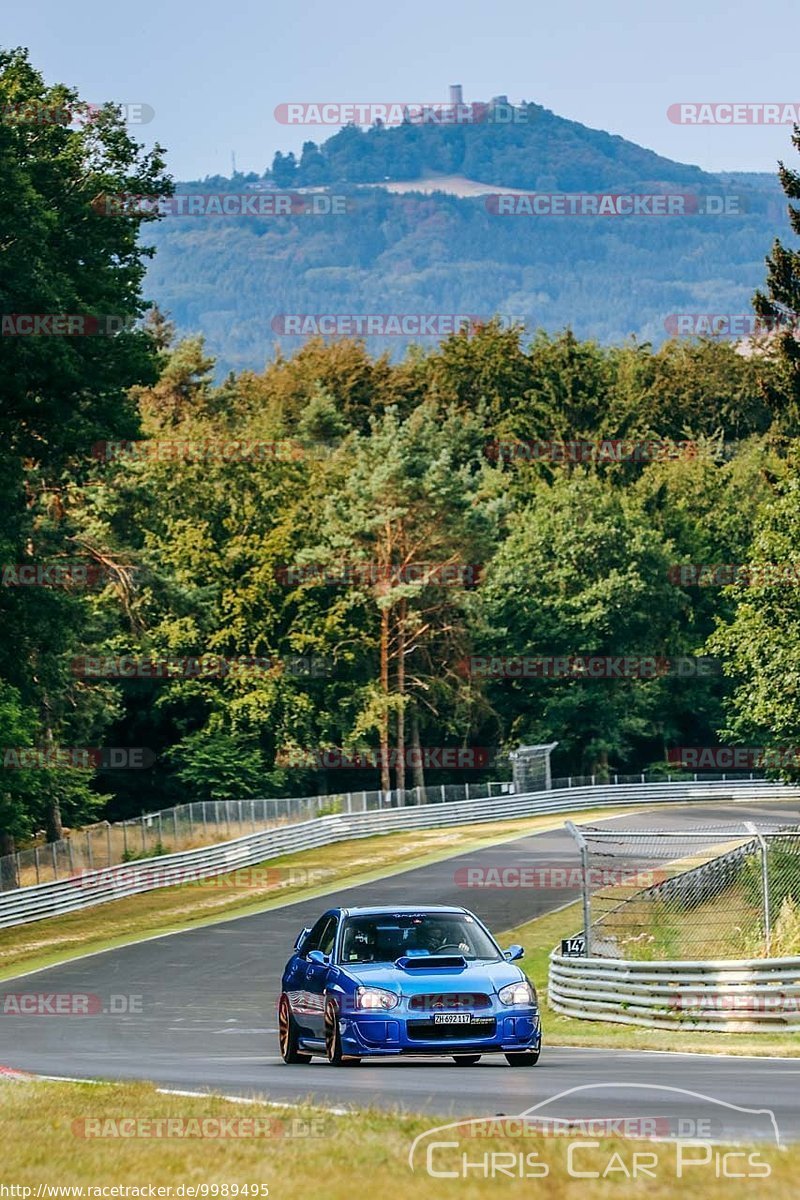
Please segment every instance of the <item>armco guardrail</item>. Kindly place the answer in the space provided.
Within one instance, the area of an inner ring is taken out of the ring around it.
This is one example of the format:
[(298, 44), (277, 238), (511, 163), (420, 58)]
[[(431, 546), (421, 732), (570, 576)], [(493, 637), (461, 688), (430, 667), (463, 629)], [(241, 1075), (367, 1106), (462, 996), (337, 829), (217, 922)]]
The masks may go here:
[(685, 782), (602, 785), (406, 807), (373, 812), (332, 815), (243, 836), (228, 842), (83, 873), (57, 881), (23, 888), (0, 894), (0, 928), (31, 922), (162, 887), (219, 875), (282, 855), (354, 838), (366, 837), (406, 829), (419, 829), (603, 807), (619, 807), (723, 799), (800, 798), (800, 789), (759, 781), (701, 783)]
[(551, 1007), (559, 1014), (576, 1018), (660, 1028), (682, 1028), (736, 1032), (770, 1032), (779, 1029), (800, 1029), (800, 958), (702, 961), (641, 961), (565, 957), (555, 951), (551, 954), (548, 995)]

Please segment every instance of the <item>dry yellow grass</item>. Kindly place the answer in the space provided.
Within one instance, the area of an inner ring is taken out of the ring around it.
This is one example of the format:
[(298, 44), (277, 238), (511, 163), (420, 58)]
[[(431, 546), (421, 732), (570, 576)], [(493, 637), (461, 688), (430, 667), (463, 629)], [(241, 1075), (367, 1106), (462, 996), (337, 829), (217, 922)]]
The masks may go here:
[[(733, 1200), (754, 1194), (775, 1199), (795, 1196), (800, 1150), (761, 1146), (748, 1169), (769, 1170), (763, 1178), (719, 1178), (723, 1148), (715, 1147), (706, 1166), (689, 1168), (682, 1179), (676, 1179), (676, 1146), (662, 1143), (606, 1139), (575, 1154), (574, 1170), (608, 1172), (605, 1179), (576, 1178), (568, 1173), (567, 1149), (574, 1138), (508, 1137), (478, 1139), (448, 1132), (446, 1138), (458, 1137), (459, 1149), (432, 1157), (433, 1170), (457, 1169), (457, 1178), (432, 1177), (425, 1168), (425, 1153), (416, 1154), (414, 1171), (408, 1163), (413, 1139), (441, 1123), (442, 1119), (369, 1110), (337, 1116), (309, 1108), (295, 1109), (236, 1104), (218, 1097), (165, 1096), (146, 1084), (87, 1085), (11, 1082), (0, 1084), (0, 1114), (3, 1128), (2, 1183), (30, 1189), (35, 1200), (38, 1186), (173, 1188), (204, 1185), (208, 1196), (234, 1196), (233, 1188), (269, 1188), (269, 1200), (303, 1200), (324, 1195), (325, 1200), (350, 1200), (355, 1195), (398, 1195), (408, 1200), (477, 1200), (492, 1196), (519, 1198), (538, 1194), (550, 1200), (600, 1200), (611, 1195), (669, 1200), (679, 1194), (683, 1200)], [(182, 1122), (180, 1130), (213, 1131), (219, 1126), (188, 1124), (193, 1121), (250, 1121), (267, 1136), (247, 1136), (248, 1125), (227, 1126), (227, 1137), (85, 1137), (85, 1131), (110, 1131), (107, 1122), (123, 1119), (152, 1122), (168, 1118)], [(539, 1177), (483, 1176), (493, 1166), (517, 1171), (522, 1160), (524, 1170), (539, 1172)], [(653, 1174), (630, 1180), (635, 1153), (651, 1156), (640, 1160)], [(486, 1167), (462, 1172), (462, 1149), (470, 1163), (486, 1162)], [(744, 1160), (737, 1158), (730, 1168), (741, 1172)], [(245, 1136), (230, 1137), (233, 1128)]]

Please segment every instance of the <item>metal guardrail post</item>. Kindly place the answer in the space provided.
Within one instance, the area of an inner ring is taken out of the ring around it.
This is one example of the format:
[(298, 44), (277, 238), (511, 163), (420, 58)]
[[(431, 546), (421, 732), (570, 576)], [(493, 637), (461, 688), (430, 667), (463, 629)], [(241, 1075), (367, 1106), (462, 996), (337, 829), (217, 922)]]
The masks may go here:
[(771, 945), (771, 920), (768, 865), (767, 857), (768, 849), (766, 842), (757, 826), (752, 822), (745, 822), (745, 828), (755, 836), (759, 843), (761, 852), (761, 874), (766, 956), (770, 957)]
[(590, 908), (588, 846), (584, 836), (571, 821), (567, 821), (564, 826), (568, 833), (572, 836), (580, 851), (582, 871), (582, 893), (585, 949), (584, 956), (588, 958), (591, 954), (591, 912)]

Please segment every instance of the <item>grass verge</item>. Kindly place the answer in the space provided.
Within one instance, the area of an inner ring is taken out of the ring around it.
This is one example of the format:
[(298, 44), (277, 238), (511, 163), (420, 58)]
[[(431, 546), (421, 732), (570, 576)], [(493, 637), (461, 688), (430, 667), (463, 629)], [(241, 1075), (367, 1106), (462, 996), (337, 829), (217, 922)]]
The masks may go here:
[[(0, 1111), (3, 1121), (3, 1183), (31, 1191), (10, 1193), (24, 1199), (63, 1194), (46, 1189), (80, 1187), (84, 1197), (96, 1196), (88, 1188), (134, 1187), (128, 1195), (148, 1195), (148, 1187), (162, 1188), (161, 1196), (262, 1197), (267, 1187), (269, 1200), (294, 1200), (324, 1194), (327, 1200), (347, 1200), (363, 1185), (373, 1194), (467, 1200), (492, 1195), (529, 1198), (537, 1185), (553, 1200), (597, 1200), (610, 1194), (647, 1195), (652, 1200), (728, 1198), (751, 1196), (755, 1182), (761, 1197), (786, 1197), (796, 1194), (800, 1149), (763, 1146), (756, 1151), (756, 1168), (739, 1155), (729, 1169), (742, 1174), (756, 1170), (763, 1178), (720, 1178), (720, 1147), (708, 1147), (708, 1161), (677, 1174), (678, 1147), (674, 1144), (593, 1138), (576, 1151), (570, 1176), (568, 1153), (575, 1138), (492, 1136), (477, 1141), (467, 1128), (438, 1135), (456, 1142), (456, 1148), (432, 1150), (430, 1163), (438, 1178), (426, 1171), (426, 1139), (414, 1155), (415, 1170), (408, 1165), (412, 1140), (441, 1123), (441, 1118), (365, 1110), (337, 1116), (307, 1107), (285, 1108), (236, 1103), (221, 1098), (166, 1095), (145, 1084), (84, 1085), (48, 1082), (0, 1082)], [(651, 1173), (633, 1181), (634, 1153)], [(698, 1146), (683, 1150), (696, 1160), (706, 1159)], [(495, 1154), (503, 1154), (502, 1170), (492, 1177), (487, 1174), (498, 1163)], [(161, 1124), (162, 1136), (153, 1137), (158, 1121), (171, 1120), (173, 1125)], [(225, 1137), (209, 1135), (209, 1131), (227, 1129)], [(218, 1121), (240, 1123), (219, 1127)]]

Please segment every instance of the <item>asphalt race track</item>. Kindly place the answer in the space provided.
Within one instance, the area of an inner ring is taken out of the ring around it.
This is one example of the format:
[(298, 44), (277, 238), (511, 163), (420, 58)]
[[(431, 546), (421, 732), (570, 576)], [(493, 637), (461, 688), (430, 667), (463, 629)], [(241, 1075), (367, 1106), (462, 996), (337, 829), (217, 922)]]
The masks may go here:
[[(666, 1116), (674, 1120), (711, 1119), (716, 1137), (773, 1136), (769, 1119), (688, 1095), (691, 1091), (729, 1105), (773, 1110), (783, 1141), (800, 1137), (800, 1059), (758, 1059), (548, 1047), (546, 1024), (543, 1054), (536, 1069), (514, 1070), (501, 1059), (485, 1059), (473, 1068), (459, 1068), (450, 1060), (363, 1061), (360, 1067), (336, 1070), (320, 1059), (295, 1068), (284, 1065), (278, 1056), (276, 1001), (282, 969), (299, 928), (310, 924), (328, 904), (320, 898), (108, 951), (3, 982), (0, 993), (88, 993), (99, 997), (102, 1010), (91, 1016), (0, 1016), (0, 1065), (44, 1074), (79, 1078), (150, 1079), (163, 1086), (290, 1101), (309, 1099), (329, 1107), (375, 1105), (450, 1115), (518, 1114), (569, 1089), (591, 1087), (540, 1108), (542, 1116)], [(465, 889), (456, 883), (455, 872), (463, 866), (577, 866), (574, 844), (563, 830), (532, 835), (331, 894), (330, 904), (456, 903), (474, 909), (495, 933), (576, 899), (575, 893), (562, 889)], [(800, 821), (800, 803), (774, 800), (757, 803), (703, 802), (617, 816), (603, 824), (636, 827), (686, 828), (757, 818), (782, 822)], [(136, 1011), (116, 1014), (111, 1009), (129, 1004), (128, 997), (140, 997)]]

